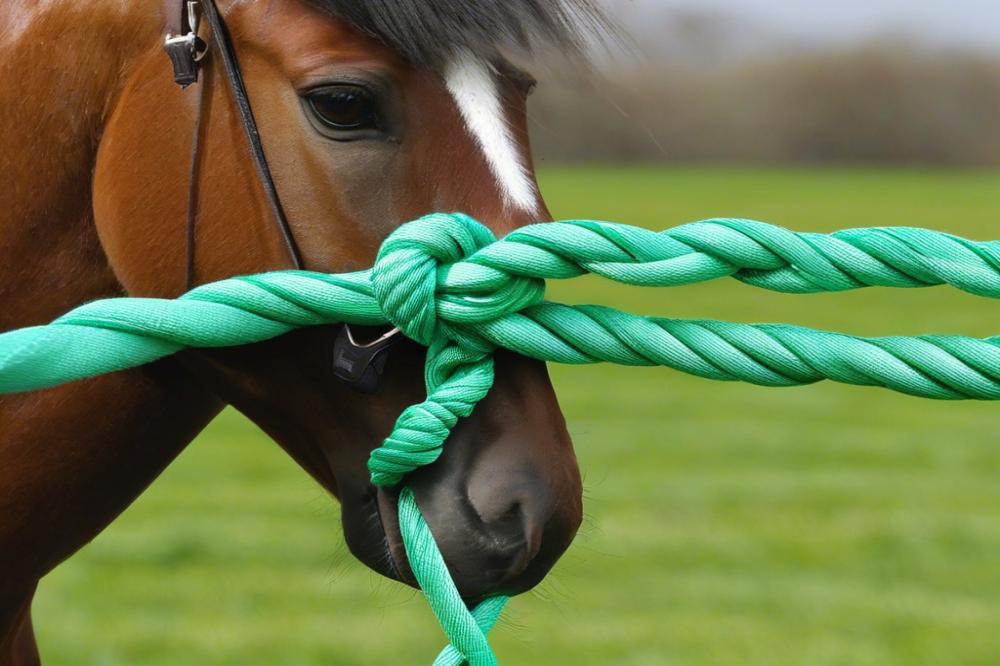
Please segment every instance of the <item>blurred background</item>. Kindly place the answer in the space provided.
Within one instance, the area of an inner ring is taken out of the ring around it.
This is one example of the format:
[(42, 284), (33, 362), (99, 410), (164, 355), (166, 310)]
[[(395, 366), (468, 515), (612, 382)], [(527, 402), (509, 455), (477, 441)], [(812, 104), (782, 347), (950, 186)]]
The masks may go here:
[(959, 165), (994, 165), (1000, 162), (1000, 132), (996, 120), (1000, 97), (1000, 4), (983, 0), (918, 0), (850, 0), (820, 4), (797, 0), (636, 0), (618, 4), (617, 16), (634, 42), (631, 51), (601, 63), (603, 76), (596, 79), (582, 68), (562, 67), (549, 85), (540, 86), (535, 103), (535, 146), (542, 160), (663, 163), (796, 164), (856, 163)]
[[(573, 548), (539, 590), (516, 600), (494, 639), (503, 664), (781, 666), (995, 664), (1000, 651), (1000, 454), (995, 405), (922, 401), (874, 389), (828, 385), (783, 390), (714, 383), (662, 369), (551, 368), (585, 474), (587, 521)], [(992, 0), (781, 0), (637, 0), (612, 6), (635, 40), (630, 54), (603, 57), (598, 74), (554, 64), (533, 99), (532, 128), (543, 190), (556, 217), (592, 217), (662, 228), (714, 215), (754, 217), (800, 230), (827, 231), (851, 226), (914, 225), (985, 239), (1000, 236), (1000, 5)], [(34, 610), (47, 664), (429, 664), (441, 642), (433, 618), (416, 594), (372, 575), (350, 557), (340, 535), (336, 506), (274, 445), (241, 417), (227, 411), (111, 529), (43, 582)], [(988, 336), (1000, 332), (995, 305), (948, 289), (869, 291), (839, 295), (785, 296), (724, 281), (675, 290), (637, 291), (587, 279), (551, 288), (553, 300), (606, 303), (647, 314), (753, 321), (784, 321), (864, 335), (946, 333)]]

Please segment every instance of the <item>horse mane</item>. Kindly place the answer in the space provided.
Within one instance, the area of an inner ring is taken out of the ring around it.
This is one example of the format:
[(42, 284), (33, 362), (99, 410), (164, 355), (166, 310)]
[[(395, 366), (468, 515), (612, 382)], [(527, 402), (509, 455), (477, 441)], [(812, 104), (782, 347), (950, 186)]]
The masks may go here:
[(504, 50), (512, 48), (531, 53), (541, 48), (551, 48), (581, 56), (592, 39), (600, 39), (614, 32), (611, 21), (598, 5), (598, 0), (308, 0), (312, 5), (349, 23), (356, 29), (378, 39), (396, 50), (413, 64), (439, 68), (458, 52), (470, 52), (490, 61), (502, 59)]

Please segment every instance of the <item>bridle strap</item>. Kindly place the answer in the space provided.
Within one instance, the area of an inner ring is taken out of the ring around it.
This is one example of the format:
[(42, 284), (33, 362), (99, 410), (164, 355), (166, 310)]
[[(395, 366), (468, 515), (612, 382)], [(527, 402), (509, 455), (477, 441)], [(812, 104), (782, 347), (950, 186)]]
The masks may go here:
[[(294, 268), (302, 269), (301, 254), (284, 211), (265, 153), (230, 34), (213, 0), (201, 0), (195, 3), (188, 0), (167, 0), (167, 22), (165, 48), (173, 64), (175, 81), (184, 88), (198, 80), (199, 61), (208, 46), (197, 37), (197, 6), (201, 6), (212, 33), (212, 41), (222, 61), (231, 93), (237, 108), (257, 174), (277, 226)], [(201, 135), (201, 119), (203, 102), (200, 98), (198, 105), (195, 132), (192, 144), (192, 155), (189, 188), (187, 245), (189, 252), (187, 270), (188, 287), (193, 286), (195, 230), (197, 225), (197, 181)], [(202, 89), (201, 98), (207, 93)]]
[[(230, 34), (214, 0), (166, 0), (165, 48), (173, 65), (175, 82), (183, 88), (199, 82), (200, 60), (214, 47), (222, 61), (229, 87), (236, 105), (258, 176), (294, 268), (302, 269), (301, 255), (283, 208), (267, 160)], [(347, 384), (364, 393), (374, 393), (379, 389), (388, 351), (401, 337), (399, 329), (393, 329), (373, 342), (362, 344), (356, 341), (348, 325), (344, 324), (334, 344), (334, 374)], [(186, 218), (186, 240), (185, 291), (196, 285), (196, 254), (202, 143), (204, 113), (210, 80), (207, 72), (199, 85), (191, 143)], [(211, 30), (210, 44), (198, 38), (199, 21), (198, 6), (202, 9)]]
[(266, 157), (260, 136), (259, 130), (250, 105), (249, 98), (229, 32), (216, 7), (215, 0), (202, 0), (205, 15), (214, 36), (214, 40), (226, 71), (227, 79), (239, 112), (256, 169), (294, 268), (302, 269), (301, 255), (292, 232), (279, 197)]
[(202, 128), (206, 95), (208, 94), (208, 80), (209, 74), (205, 73), (203, 79), (198, 85), (195, 114), (195, 122), (193, 126), (188, 179), (188, 189), (186, 219), (186, 248), (185, 291), (192, 289), (196, 284), (196, 265), (197, 219), (198, 215)]

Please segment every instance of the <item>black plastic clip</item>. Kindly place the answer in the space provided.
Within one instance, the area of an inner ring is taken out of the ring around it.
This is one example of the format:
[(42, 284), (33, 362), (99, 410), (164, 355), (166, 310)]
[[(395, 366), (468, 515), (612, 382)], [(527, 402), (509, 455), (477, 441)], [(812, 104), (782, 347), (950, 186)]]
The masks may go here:
[(393, 344), (399, 339), (400, 331), (395, 328), (370, 343), (361, 344), (355, 340), (348, 325), (343, 325), (335, 341), (333, 365), (334, 375), (355, 390), (365, 394), (374, 394), (380, 389), (389, 351)]

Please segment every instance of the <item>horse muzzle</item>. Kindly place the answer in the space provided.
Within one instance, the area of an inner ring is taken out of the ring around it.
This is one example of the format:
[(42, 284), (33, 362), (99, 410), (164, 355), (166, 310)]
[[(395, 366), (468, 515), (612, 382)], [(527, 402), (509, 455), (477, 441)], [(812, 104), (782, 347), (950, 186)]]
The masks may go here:
[[(407, 475), (402, 483), (410, 488), (442, 554), (461, 596), (471, 603), (496, 594), (512, 595), (526, 591), (539, 583), (571, 543), (582, 520), (582, 484), (570, 439), (542, 364), (512, 355), (505, 355), (498, 361), (496, 386), (467, 419), (460, 421), (449, 437), (438, 460)], [(353, 529), (349, 529), (345, 503), (345, 531), (351, 551), (363, 562), (380, 573), (415, 586), (399, 527), (397, 501), (401, 487), (371, 489), (369, 513), (378, 515), (374, 521), (352, 521)]]

